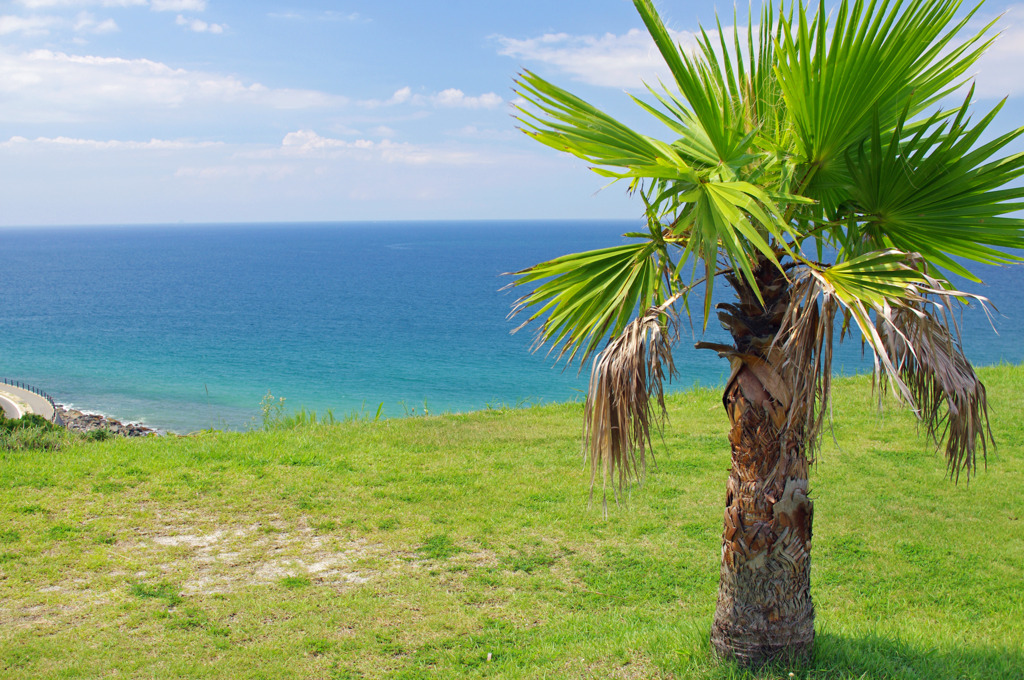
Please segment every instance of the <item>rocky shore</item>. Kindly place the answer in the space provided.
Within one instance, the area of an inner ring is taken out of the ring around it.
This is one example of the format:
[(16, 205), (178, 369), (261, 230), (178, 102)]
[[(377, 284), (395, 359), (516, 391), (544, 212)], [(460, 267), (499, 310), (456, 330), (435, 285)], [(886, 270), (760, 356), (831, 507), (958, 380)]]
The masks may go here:
[(83, 433), (98, 430), (108, 430), (111, 434), (131, 437), (146, 436), (158, 434), (157, 430), (137, 423), (123, 423), (117, 420), (98, 414), (87, 413), (74, 409), (69, 409), (60, 404), (55, 404), (56, 413), (67, 429)]

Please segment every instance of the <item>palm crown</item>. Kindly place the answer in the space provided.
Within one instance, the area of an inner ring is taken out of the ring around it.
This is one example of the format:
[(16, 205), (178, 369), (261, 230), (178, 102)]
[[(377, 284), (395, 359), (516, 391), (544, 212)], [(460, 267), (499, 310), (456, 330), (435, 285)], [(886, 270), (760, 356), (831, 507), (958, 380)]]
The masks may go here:
[(514, 285), (536, 284), (513, 308), (539, 321), (538, 344), (553, 343), (570, 362), (596, 356), (588, 396), (585, 431), (595, 471), (619, 475), (620, 483), (639, 471), (656, 416), (650, 410), (651, 395), (661, 396), (662, 378), (673, 371), (671, 347), (674, 310), (699, 283), (706, 283), (700, 308), (705, 328), (712, 314), (712, 293), (716, 279), (725, 278), (737, 292), (738, 303), (718, 306), (718, 317), (736, 340), (736, 346), (697, 344), (718, 351), (733, 363), (733, 382), (745, 367), (756, 376), (781, 427), (796, 428), (813, 443), (828, 401), (833, 325), (856, 330), (874, 353), (876, 368), (945, 444), (952, 474), (972, 471), (979, 442), (983, 451), (987, 435), (985, 391), (963, 354), (950, 308), (977, 298), (952, 289), (949, 273), (977, 280), (966, 263), (1002, 264), (1021, 261), (1006, 250), (1024, 246), (1024, 221), (1006, 215), (1021, 207), (1024, 189), (1008, 185), (1024, 171), (1024, 153), (997, 157), (1024, 129), (981, 141), (1002, 103), (975, 123), (968, 116), (973, 87), (958, 106), (939, 108), (964, 82), (967, 71), (991, 41), (986, 31), (964, 38), (963, 30), (977, 9), (957, 20), (958, 0), (844, 2), (830, 15), (823, 3), (809, 19), (804, 9), (768, 10), (726, 41), (726, 31), (702, 32), (693, 55), (677, 47), (649, 0), (634, 2), (671, 72), (678, 92), (649, 88), (654, 103), (633, 99), (668, 128), (672, 142), (641, 135), (591, 105), (528, 71), (517, 78), (517, 91), (527, 103), (518, 116), (525, 132), (544, 144), (587, 160), (597, 174), (624, 182), (643, 202), (648, 229), (629, 244), (566, 256), (520, 271)]

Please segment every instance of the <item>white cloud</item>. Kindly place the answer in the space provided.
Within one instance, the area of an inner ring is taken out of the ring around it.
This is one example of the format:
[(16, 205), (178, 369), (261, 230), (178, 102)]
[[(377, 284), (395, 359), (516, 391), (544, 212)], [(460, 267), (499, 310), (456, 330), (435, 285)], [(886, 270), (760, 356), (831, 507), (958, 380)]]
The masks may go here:
[(368, 108), (375, 108), (388, 106), (392, 106), (409, 102), (413, 97), (412, 92), (410, 87), (403, 87), (395, 92), (388, 100), (379, 100), (373, 99), (360, 101), (358, 105)]
[(98, 34), (114, 32), (120, 29), (113, 19), (98, 20), (91, 12), (81, 11), (73, 21), (53, 16), (32, 16), (28, 17), (6, 16), (0, 16), (0, 35), (15, 33), (21, 33), (27, 36), (40, 35), (49, 35), (50, 29), (65, 28), (71, 28), (77, 33), (85, 33)]
[[(661, 56), (647, 32), (640, 29), (632, 29), (623, 34), (608, 33), (602, 36), (572, 35), (565, 33), (546, 34), (539, 37), (524, 39), (495, 36), (500, 46), (498, 53), (529, 62), (539, 62), (553, 66), (577, 80), (592, 85), (636, 89), (643, 87), (643, 83), (657, 85), (659, 79), (667, 83), (671, 81), (671, 76)], [(1007, 17), (994, 28), (1002, 33), (977, 64), (975, 69), (978, 98), (1024, 94), (1024, 79), (1019, 77), (1019, 65), (1024, 62), (1024, 4), (1007, 5)], [(673, 39), (691, 53), (697, 48), (696, 35), (689, 31), (670, 31)], [(980, 17), (967, 27), (965, 34), (980, 29), (994, 17)], [(726, 34), (726, 42), (731, 44), (734, 26), (722, 27)], [(707, 31), (713, 43), (718, 43), (717, 31)]]
[[(555, 66), (577, 80), (593, 85), (634, 89), (643, 87), (644, 82), (653, 83), (671, 76), (647, 31), (632, 29), (626, 33), (619, 35), (608, 33), (602, 36), (575, 36), (564, 33), (546, 34), (539, 37), (521, 40), (500, 36), (495, 37), (501, 45), (500, 54), (528, 61), (537, 61)], [(694, 45), (693, 34), (686, 32), (673, 32), (673, 38), (688, 48)]]
[(288, 165), (260, 164), (223, 164), (203, 167), (188, 166), (179, 168), (175, 173), (176, 178), (193, 178), (207, 181), (216, 180), (231, 180), (235, 179), (280, 181), (296, 174), (297, 170), (294, 166)]
[(501, 105), (504, 101), (500, 96), (494, 93), (488, 93), (478, 96), (467, 96), (462, 90), (450, 88), (431, 95), (413, 94), (410, 87), (403, 87), (395, 92), (389, 100), (360, 100), (359, 105), (368, 108), (374, 108), (407, 104), (418, 106), (431, 106), (446, 108), (470, 108), (475, 109), (482, 108), (493, 109)]
[(0, 81), (0, 98), (5, 102), (0, 111), (0, 120), (38, 122), (84, 120), (123, 114), (129, 110), (158, 110), (164, 113), (170, 108), (202, 107), (232, 105), (288, 110), (344, 106), (348, 102), (345, 98), (317, 91), (307, 90), (272, 89), (258, 83), (246, 83), (232, 76), (175, 68), (163, 63), (149, 60), (74, 55), (46, 50), (16, 54), (0, 50), (0, 71), (6, 75)]
[(328, 10), (315, 15), (309, 15), (291, 10), (286, 11), (271, 12), (266, 15), (270, 18), (275, 19), (297, 21), (314, 20), (312, 21), (351, 22), (367, 23), (371, 20), (363, 18), (358, 12), (351, 12), (351, 13)]
[(117, 23), (112, 19), (98, 20), (91, 13), (83, 11), (79, 13), (75, 21), (74, 30), (80, 33), (86, 33), (101, 34), (115, 32), (119, 30)]
[(0, 16), (0, 35), (5, 35), (15, 33), (22, 33), (26, 35), (45, 35), (49, 33), (49, 29), (61, 23), (60, 19), (56, 17), (43, 16), (21, 17), (8, 15), (6, 16)]
[(326, 149), (343, 148), (370, 149), (374, 147), (375, 143), (369, 140), (357, 140), (353, 142), (332, 138), (323, 137), (310, 130), (302, 130), (289, 133), (282, 140), (282, 148), (289, 150), (296, 150), (301, 153)]
[[(1024, 60), (1024, 4), (1008, 6), (1006, 17), (995, 26), (995, 30), (1002, 32), (975, 66), (976, 96), (983, 98), (1001, 98), (1007, 96), (1024, 94), (1024, 80), (1020, 76), (1020, 68)], [(973, 28), (980, 29), (976, 24)]]
[[(485, 164), (493, 161), (490, 157), (473, 151), (463, 151), (448, 147), (440, 148), (404, 143), (397, 143), (387, 139), (379, 141), (359, 139), (353, 141), (324, 137), (311, 130), (306, 129), (288, 133), (284, 138), (278, 152), (286, 157), (300, 157), (323, 158), (355, 157), (365, 161), (378, 160), (383, 162), (411, 165), (424, 165), (428, 164), (455, 165)], [(272, 151), (258, 155), (262, 157), (277, 155)]]
[(495, 93), (487, 93), (476, 97), (464, 95), (465, 93), (459, 89), (449, 88), (435, 95), (431, 98), (433, 103), (438, 106), (445, 107), (474, 108), (485, 108), (490, 109), (498, 107), (503, 103), (503, 99)]
[(152, 0), (150, 7), (154, 11), (166, 11), (183, 12), (187, 11), (202, 12), (206, 9), (206, 0)]
[(361, 16), (358, 12), (351, 12), (351, 13), (328, 10), (318, 16), (318, 20), (331, 21), (362, 22), (368, 21)]
[(209, 23), (202, 20), (193, 18), (191, 19), (187, 18), (182, 15), (177, 15), (176, 24), (180, 26), (186, 26), (190, 31), (203, 33), (206, 32), (217, 34), (223, 33), (226, 27), (223, 24)]
[(17, 0), (18, 3), (30, 9), (35, 9), (55, 7), (84, 7), (91, 6), (114, 7), (123, 7), (144, 6), (148, 4), (148, 0)]
[(41, 137), (30, 139), (20, 136), (15, 136), (4, 142), (0, 142), (0, 148), (11, 149), (26, 149), (37, 147), (101, 150), (156, 150), (160, 151), (210, 148), (224, 145), (220, 142), (195, 142), (176, 140), (168, 140), (152, 139), (146, 142), (115, 140), (97, 140), (63, 137), (57, 137), (53, 138)]

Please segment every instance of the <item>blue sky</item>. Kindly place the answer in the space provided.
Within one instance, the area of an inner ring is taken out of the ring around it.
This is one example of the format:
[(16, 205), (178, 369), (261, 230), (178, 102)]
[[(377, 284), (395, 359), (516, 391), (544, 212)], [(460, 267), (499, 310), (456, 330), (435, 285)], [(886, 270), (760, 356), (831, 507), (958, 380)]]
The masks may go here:
[[(536, 144), (517, 131), (511, 113), (513, 76), (522, 68), (532, 69), (649, 132), (658, 132), (625, 97), (664, 72), (630, 0), (519, 0), (515, 2), (379, 0), (302, 1), (298, 0), (0, 0), (0, 225), (105, 224), (338, 220), (557, 218), (634, 217), (640, 210), (618, 184), (599, 192), (604, 183), (581, 163)], [(1010, 10), (1001, 23), (1003, 35), (977, 68), (976, 79), (983, 108), (1010, 96), (997, 125), (1003, 130), (1024, 123), (1024, 5), (991, 2), (982, 9), (983, 19)], [(659, 0), (660, 12), (682, 43), (688, 44), (699, 22), (714, 24), (714, 6), (705, 2)]]

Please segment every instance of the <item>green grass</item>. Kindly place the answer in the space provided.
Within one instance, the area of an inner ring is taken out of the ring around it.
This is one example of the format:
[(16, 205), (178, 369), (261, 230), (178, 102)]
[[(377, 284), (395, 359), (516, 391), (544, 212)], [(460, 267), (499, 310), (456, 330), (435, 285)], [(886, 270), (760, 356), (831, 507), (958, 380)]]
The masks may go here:
[(1024, 678), (1024, 367), (985, 369), (998, 447), (971, 484), (949, 482), (941, 456), (923, 439), (910, 415), (887, 403), (880, 413), (865, 377), (836, 383), (835, 445), (829, 433), (810, 482), (816, 503), (812, 580), (817, 616), (816, 654), (808, 666), (747, 672), (713, 658), (707, 638), (715, 602), (728, 451), (720, 395), (711, 389), (671, 396), (671, 422), (646, 482), (603, 516), (599, 498), (588, 508), (588, 477), (579, 455), (580, 404), (377, 421), (316, 422), (255, 432), (70, 443), (57, 450), (0, 450), (0, 678), (144, 677), (149, 678), (814, 678)]

